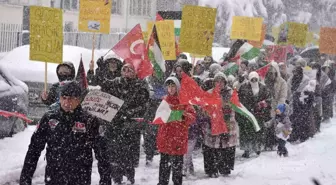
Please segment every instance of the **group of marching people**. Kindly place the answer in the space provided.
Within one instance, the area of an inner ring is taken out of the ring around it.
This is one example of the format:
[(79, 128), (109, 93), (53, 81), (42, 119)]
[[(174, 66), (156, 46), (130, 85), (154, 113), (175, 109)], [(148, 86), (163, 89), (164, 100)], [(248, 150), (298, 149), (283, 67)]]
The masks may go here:
[[(150, 165), (155, 155), (160, 154), (159, 185), (168, 185), (171, 171), (174, 185), (182, 185), (183, 176), (194, 175), (193, 153), (196, 148), (201, 148), (204, 158), (204, 171), (209, 177), (214, 178), (220, 175), (228, 176), (234, 168), (237, 147), (244, 151), (242, 158), (248, 158), (254, 154), (259, 155), (264, 150), (276, 150), (280, 156), (288, 157), (286, 142), (304, 142), (318, 132), (322, 121), (326, 121), (333, 117), (333, 100), (335, 92), (335, 80), (336, 63), (330, 60), (308, 61), (300, 57), (294, 57), (287, 63), (279, 63), (272, 61), (265, 76), (260, 76), (256, 71), (265, 65), (263, 58), (252, 61), (238, 61), (238, 70), (226, 74), (233, 61), (225, 61), (217, 62), (210, 56), (196, 62), (195, 67), (188, 61), (186, 55), (180, 54), (171, 70), (166, 70), (165, 79), (158, 79), (154, 74), (142, 80), (138, 78), (134, 66), (129, 63), (122, 62), (118, 57), (111, 54), (97, 60), (98, 69), (91, 64), (87, 76), (89, 85), (100, 86), (101, 91), (112, 95), (125, 101), (123, 105), (111, 122), (102, 121), (87, 114), (75, 100), (81, 101), (85, 93), (74, 80), (75, 76), (75, 70), (72, 64), (66, 62), (58, 66), (56, 71), (60, 82), (54, 85), (47, 93), (43, 93), (41, 97), (45, 105), (50, 105), (50, 109), (41, 120), (37, 129), (34, 133), (27, 154), (21, 176), (20, 184), (30, 184), (41, 152), (47, 143), (47, 155), (46, 184), (90, 184), (91, 169), (81, 170), (81, 165), (92, 169), (92, 154), (88, 154), (94, 149), (98, 163), (98, 167), (101, 178), (100, 184), (111, 184), (111, 178), (115, 184), (122, 184), (124, 175), (131, 185), (135, 183), (135, 168), (139, 166), (141, 138), (142, 134), (144, 139), (143, 145), (146, 156), (146, 165)], [(222, 100), (222, 112), (229, 132), (214, 136), (211, 131), (211, 122), (210, 115), (199, 106), (193, 105), (180, 105), (179, 100), (179, 93), (183, 74), (189, 75), (205, 91), (212, 92), (215, 87), (219, 87)], [(163, 99), (169, 104), (171, 110), (183, 110), (182, 119), (159, 125), (151, 124), (155, 116), (156, 111)], [(259, 129), (245, 116), (233, 110), (230, 100), (234, 90), (238, 92), (239, 99), (248, 111), (254, 115), (258, 123)], [(86, 126), (85, 135), (79, 135), (77, 126), (80, 120)], [(307, 65), (317, 72), (313, 77), (304, 73)], [(67, 147), (66, 142), (77, 149), (59, 150), (59, 148)], [(71, 124), (68, 128), (58, 123)], [(74, 153), (84, 149), (85, 153)], [(56, 158), (63, 158), (59, 162)]]

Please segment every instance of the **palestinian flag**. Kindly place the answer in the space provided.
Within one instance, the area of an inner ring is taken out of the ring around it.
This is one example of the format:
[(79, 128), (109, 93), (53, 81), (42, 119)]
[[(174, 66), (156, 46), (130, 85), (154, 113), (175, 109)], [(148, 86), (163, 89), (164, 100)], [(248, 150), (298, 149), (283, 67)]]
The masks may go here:
[(271, 64), (272, 63), (270, 63), (266, 65), (256, 70), (256, 72), (260, 75), (258, 76), (262, 79), (265, 79), (266, 75), (270, 68)]
[(155, 124), (163, 124), (175, 121), (180, 121), (182, 120), (183, 110), (171, 110), (170, 105), (164, 100), (163, 99), (156, 112), (156, 114), (154, 120), (152, 123)]
[(236, 58), (237, 56), (241, 56), (239, 57), (246, 60), (251, 60), (259, 56), (260, 52), (260, 49), (258, 48), (253, 47), (252, 45), (247, 42), (245, 42), (239, 49), (236, 54)]
[(231, 75), (235, 76), (237, 73), (239, 69), (239, 65), (238, 65), (234, 62), (230, 62), (232, 63), (229, 63), (224, 71), (224, 74), (227, 76)]
[(81, 87), (82, 91), (86, 90), (88, 87), (88, 85), (86, 73), (84, 67), (83, 61), (82, 58), (82, 54), (81, 56), (79, 66), (77, 71), (76, 80), (77, 81), (78, 81)]
[(157, 13), (156, 20), (174, 20), (175, 34), (176, 37), (179, 37), (180, 35), (181, 23), (182, 15), (182, 11), (160, 11)]
[(166, 68), (165, 65), (165, 61), (161, 50), (159, 41), (157, 33), (156, 27), (154, 24), (153, 30), (148, 42), (147, 48), (149, 60), (150, 60), (153, 66), (154, 71), (154, 75), (160, 80), (163, 80), (165, 77)]
[(255, 130), (257, 132), (261, 129), (256, 119), (253, 114), (246, 109), (243, 104), (240, 103), (237, 90), (235, 89), (232, 94), (231, 101), (230, 99), (231, 105), (232, 107), (235, 112), (243, 116), (249, 120), (252, 123)]

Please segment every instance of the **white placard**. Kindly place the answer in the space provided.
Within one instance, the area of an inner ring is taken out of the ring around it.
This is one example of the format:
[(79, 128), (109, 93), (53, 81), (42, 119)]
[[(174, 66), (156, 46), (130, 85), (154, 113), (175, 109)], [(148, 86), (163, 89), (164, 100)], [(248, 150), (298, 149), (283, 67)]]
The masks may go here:
[(87, 111), (91, 114), (97, 117), (110, 122), (115, 116), (120, 109), (124, 102), (124, 101), (112, 95), (96, 90), (89, 92), (82, 103), (82, 108)]

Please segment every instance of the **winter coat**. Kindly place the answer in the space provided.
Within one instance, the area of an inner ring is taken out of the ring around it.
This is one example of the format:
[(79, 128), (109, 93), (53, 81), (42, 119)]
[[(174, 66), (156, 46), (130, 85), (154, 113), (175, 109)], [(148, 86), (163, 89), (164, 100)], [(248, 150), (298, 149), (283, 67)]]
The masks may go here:
[[(264, 131), (264, 123), (271, 119), (270, 115), (271, 107), (270, 108), (271, 102), (271, 97), (269, 91), (266, 86), (259, 82), (259, 92), (257, 96), (253, 96), (252, 88), (250, 83), (244, 83), (240, 88), (238, 92), (240, 102), (254, 115), (257, 120), (260, 127), (262, 131), (256, 132), (251, 122), (241, 115), (236, 113), (235, 117), (237, 122), (238, 122), (239, 128), (240, 145), (243, 150), (250, 150), (261, 151), (261, 147), (264, 142), (263, 129)], [(265, 105), (261, 105), (260, 102), (265, 102)]]
[(279, 115), (277, 115), (270, 121), (266, 124), (267, 126), (265, 127), (274, 127), (276, 137), (283, 140), (287, 140), (289, 138), (292, 131), (292, 124), (289, 118), (289, 114), (288, 116), (289, 111), (289, 107), (287, 104), (286, 107), (285, 112)]
[(148, 85), (143, 81), (139, 79), (127, 79), (122, 77), (118, 77), (113, 80), (105, 80), (102, 84), (103, 86), (102, 91), (110, 94), (124, 101), (124, 103), (112, 121), (111, 125), (109, 125), (110, 129), (115, 131), (123, 129), (130, 129), (138, 127), (136, 122), (133, 118), (142, 118), (146, 110), (146, 105), (149, 99), (149, 93), (147, 87)]
[[(41, 99), (44, 104), (48, 106), (49, 106), (59, 101), (60, 93), (60, 89), (61, 85), (65, 82), (60, 82), (54, 83), (50, 89), (46, 100)], [(64, 66), (68, 66), (66, 67), (70, 68), (71, 72), (70, 78), (73, 79), (75, 78), (75, 69), (74, 65), (70, 62), (65, 62), (57, 66), (56, 72), (58, 71), (59, 67)], [(58, 73), (57, 74), (57, 75), (60, 80), (60, 77)]]
[[(98, 67), (95, 72), (95, 75), (93, 70), (88, 70), (87, 75), (88, 84), (94, 86), (100, 86), (103, 88), (102, 82), (105, 80), (112, 80), (116, 78), (121, 76), (121, 73), (122, 63), (119, 59), (113, 58), (113, 61), (117, 63), (117, 69), (115, 72), (111, 72), (108, 65), (109, 65), (107, 61), (101, 61), (102, 64), (98, 66)], [(98, 64), (98, 61), (97, 62)]]
[(293, 131), (291, 136), (291, 140), (295, 142), (298, 138), (303, 141), (307, 139), (314, 134), (316, 129), (313, 120), (313, 106), (315, 90), (309, 91), (307, 90), (310, 85), (310, 79), (304, 74), (303, 77), (297, 89), (293, 93), (291, 88), (293, 76), (289, 79), (288, 83), (288, 87), (290, 104), (290, 119), (293, 124)]
[(195, 123), (191, 124), (191, 126), (189, 128), (188, 136), (188, 140), (194, 140), (198, 138), (203, 137), (203, 131), (202, 133), (203, 128), (206, 124), (210, 122), (210, 118), (205, 114), (204, 115), (204, 111), (199, 107), (195, 106), (196, 114), (196, 118)]
[(218, 135), (215, 136), (211, 134), (211, 123), (206, 124), (204, 138), (204, 144), (209, 147), (212, 148), (227, 148), (236, 146), (238, 141), (238, 127), (237, 123), (234, 118), (235, 118), (235, 112), (233, 111), (229, 102), (230, 99), (232, 94), (232, 90), (230, 87), (226, 86), (221, 92), (222, 99), (223, 101), (223, 105), (222, 110), (224, 114), (224, 119), (229, 131), (229, 133), (228, 134), (224, 134)]
[(195, 120), (196, 114), (194, 108), (190, 105), (179, 105), (179, 101), (178, 96), (173, 96), (167, 95), (164, 99), (170, 105), (173, 110), (184, 110), (183, 115), (183, 121), (175, 121), (160, 125), (159, 124), (159, 128), (157, 138), (157, 146), (160, 153), (171, 155), (183, 155), (187, 153), (188, 141), (188, 131), (189, 127)]
[(98, 162), (98, 169), (101, 179), (99, 184), (111, 184), (109, 165), (106, 160), (106, 156), (100, 155), (97, 141), (99, 133), (99, 120), (96, 118), (91, 116), (79, 107), (72, 113), (67, 113), (60, 109), (51, 113), (50, 111), (44, 115), (37, 126), (37, 130), (32, 135), (31, 140), (25, 159), (20, 179), (20, 185), (28, 185), (32, 184), (32, 179), (40, 156), (46, 144), (46, 160), (45, 181), (46, 185), (91, 185), (92, 162), (93, 164), (92, 148), (95, 152)]
[(287, 96), (287, 84), (286, 82), (281, 76), (278, 64), (274, 62), (271, 62), (272, 67), (274, 67), (277, 73), (277, 77), (273, 86), (273, 87), (274, 88), (269, 90), (274, 92), (270, 93), (273, 95), (271, 103), (271, 107), (272, 109), (271, 113), (271, 117), (274, 118), (276, 109), (279, 104), (283, 104), (286, 102)]

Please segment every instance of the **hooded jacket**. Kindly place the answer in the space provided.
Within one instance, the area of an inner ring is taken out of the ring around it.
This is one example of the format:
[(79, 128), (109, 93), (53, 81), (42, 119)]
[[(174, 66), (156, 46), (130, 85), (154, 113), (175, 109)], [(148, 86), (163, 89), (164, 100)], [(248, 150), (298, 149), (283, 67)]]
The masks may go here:
[[(157, 146), (160, 153), (171, 155), (183, 155), (187, 153), (188, 141), (188, 130), (190, 125), (195, 121), (196, 117), (196, 113), (194, 109), (191, 105), (180, 105), (178, 96), (167, 95), (164, 99), (171, 107), (172, 110), (184, 110), (183, 114), (182, 121), (175, 121), (169, 122), (165, 124), (159, 125), (158, 133), (157, 138)], [(177, 87), (178, 93), (180, 88), (180, 83), (176, 77), (169, 77), (165, 83), (169, 81), (173, 81)]]
[[(102, 87), (102, 82), (107, 79), (109, 80), (113, 80), (114, 78), (122, 76), (121, 75), (121, 70), (123, 65), (122, 61), (116, 58), (116, 56), (112, 55), (107, 55), (101, 65), (98, 65), (98, 69), (97, 67), (95, 75), (94, 72), (90, 70), (88, 70), (87, 75), (87, 77), (89, 85), (96, 86), (98, 85)], [(113, 72), (109, 70), (109, 63), (113, 63), (114, 61), (117, 65), (117, 70)]]
[(58, 72), (58, 71), (61, 66), (65, 66), (69, 68), (71, 72), (71, 73), (68, 80), (73, 80), (75, 77), (75, 68), (73, 64), (74, 63), (69, 62), (65, 62), (63, 63), (58, 65), (56, 69), (56, 72), (59, 79), (59, 82), (53, 84), (49, 91), (48, 95), (46, 100), (41, 99), (44, 104), (48, 106), (49, 106), (59, 101), (60, 93), (60, 87), (61, 87), (63, 83), (60, 75)]
[(271, 62), (271, 66), (276, 70), (277, 74), (277, 76), (272, 89), (269, 90), (274, 92), (270, 94), (272, 94), (273, 95), (271, 103), (271, 109), (272, 107), (271, 115), (272, 119), (275, 115), (275, 113), (274, 111), (277, 107), (277, 105), (286, 103), (287, 97), (287, 86), (286, 82), (281, 76), (280, 70), (278, 64), (275, 62)]

